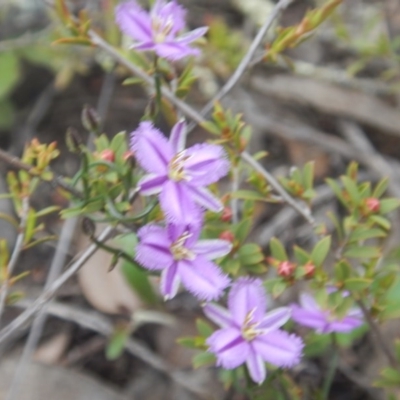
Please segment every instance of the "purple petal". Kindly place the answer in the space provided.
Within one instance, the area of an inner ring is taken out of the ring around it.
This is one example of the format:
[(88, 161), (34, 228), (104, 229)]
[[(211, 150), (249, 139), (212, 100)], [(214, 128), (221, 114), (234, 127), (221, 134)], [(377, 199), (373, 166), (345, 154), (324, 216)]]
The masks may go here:
[(363, 324), (363, 320), (361, 320), (358, 318), (348, 317), (346, 317), (340, 321), (334, 321), (329, 324), (330, 332), (349, 332), (357, 328)]
[(171, 29), (170, 34), (171, 37), (174, 37), (177, 33), (185, 28), (185, 24), (186, 10), (181, 6), (174, 0), (166, 3), (163, 1), (157, 1), (155, 5), (152, 10), (152, 15), (159, 20), (162, 24), (162, 28), (166, 27), (167, 24), (170, 24), (169, 28)]
[(232, 244), (224, 240), (217, 239), (213, 240), (201, 240), (196, 243), (192, 248), (195, 253), (203, 256), (210, 260), (224, 256), (230, 252), (232, 248)]
[(231, 316), (228, 310), (216, 304), (212, 303), (207, 303), (203, 308), (204, 314), (211, 320), (218, 325), (223, 328), (230, 326), (233, 322), (232, 321)]
[(206, 186), (216, 182), (228, 173), (230, 165), (225, 152), (222, 146), (206, 144), (198, 144), (187, 149), (185, 155), (188, 157), (184, 165), (186, 174), (191, 178), (191, 184), (197, 186)]
[(165, 42), (163, 43), (157, 43), (155, 46), (155, 51), (160, 57), (168, 59), (172, 61), (177, 61), (183, 58), (191, 55), (196, 56), (200, 54), (200, 50), (192, 48), (184, 44), (180, 44), (176, 42)]
[(209, 28), (207, 27), (200, 27), (183, 35), (178, 38), (177, 37), (177, 42), (185, 44), (189, 44), (192, 42), (205, 35)]
[(249, 313), (252, 313), (253, 319), (254, 322), (258, 322), (263, 319), (266, 309), (266, 298), (265, 291), (260, 280), (259, 279), (243, 278), (239, 278), (232, 286), (228, 298), (228, 307), (234, 320), (241, 326)]
[(261, 356), (255, 352), (251, 346), (250, 347), (250, 351), (246, 361), (246, 363), (251, 379), (258, 384), (260, 384), (265, 380), (266, 376), (266, 371), (265, 364)]
[(209, 337), (206, 342), (210, 346), (209, 350), (217, 356), (217, 365), (227, 369), (233, 369), (239, 366), (245, 362), (248, 356), (250, 349), (249, 344), (242, 337), (239, 329), (230, 327), (218, 330)]
[(217, 299), (222, 295), (223, 291), (229, 284), (229, 279), (216, 264), (209, 261), (202, 256), (198, 256), (193, 260), (181, 260), (179, 263), (179, 272), (183, 285), (193, 294), (199, 299), (208, 301)]
[(297, 336), (286, 332), (282, 330), (277, 330), (266, 334), (258, 336), (250, 343), (255, 352), (261, 356), (263, 360), (276, 366), (281, 367), (290, 367), (299, 363), (304, 345), (301, 339)]
[(283, 325), (290, 319), (291, 313), (291, 309), (288, 307), (281, 307), (269, 312), (264, 316), (258, 328), (263, 330), (265, 334), (270, 331), (275, 330), (279, 328)]
[(326, 325), (327, 321), (327, 316), (325, 312), (321, 311), (317, 311), (304, 309), (295, 304), (291, 305), (292, 313), (291, 317), (293, 320), (301, 325), (309, 327), (320, 331), (324, 329)]
[(208, 189), (201, 187), (196, 187), (191, 185), (187, 185), (188, 192), (189, 192), (192, 199), (201, 206), (211, 211), (215, 212), (219, 212), (223, 210), (223, 205), (220, 200), (213, 195)]
[(139, 242), (136, 248), (135, 260), (144, 267), (151, 270), (160, 270), (169, 267), (174, 261), (170, 249), (171, 242), (170, 241), (165, 230), (161, 227), (153, 224), (147, 224), (138, 231)]
[(177, 263), (175, 263), (169, 267), (163, 270), (161, 275), (160, 290), (165, 299), (165, 300), (172, 299), (177, 293), (179, 286), (180, 281), (178, 271)]
[(307, 293), (302, 293), (300, 296), (299, 302), (302, 307), (307, 310), (312, 311), (321, 311), (321, 308), (315, 300), (313, 296)]
[(184, 119), (182, 119), (177, 123), (176, 123), (172, 129), (171, 134), (169, 141), (171, 145), (174, 152), (178, 153), (184, 150), (186, 138), (186, 124)]
[(147, 42), (151, 40), (152, 36), (151, 22), (149, 14), (145, 11), (134, 1), (130, 1), (121, 4), (116, 7), (115, 14), (116, 22), (124, 33), (132, 38), (141, 42)]
[(183, 182), (177, 182), (169, 180), (163, 186), (160, 196), (160, 205), (168, 221), (172, 223), (191, 224), (199, 220), (200, 216), (200, 209), (196, 205), (185, 183)]
[(140, 123), (139, 127), (135, 131), (131, 133), (131, 148), (135, 155), (135, 156), (142, 168), (151, 173), (162, 175), (166, 175), (168, 171), (168, 166), (169, 162), (173, 156), (173, 152), (170, 144), (169, 144), (167, 139), (158, 129), (154, 128), (153, 124), (147, 121)]
[(151, 51), (155, 50), (155, 46), (154, 42), (143, 42), (141, 43), (136, 43), (131, 45), (130, 48), (139, 51)]
[(138, 182), (138, 186), (140, 189), (140, 191), (143, 196), (147, 196), (151, 195), (158, 194), (161, 192), (163, 184), (165, 183), (167, 179), (166, 175), (149, 174), (145, 176)]

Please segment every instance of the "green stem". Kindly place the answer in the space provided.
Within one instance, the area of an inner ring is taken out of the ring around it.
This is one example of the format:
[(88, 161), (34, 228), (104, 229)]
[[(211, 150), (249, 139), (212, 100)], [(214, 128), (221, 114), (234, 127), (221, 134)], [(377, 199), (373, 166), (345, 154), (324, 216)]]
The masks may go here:
[(155, 81), (156, 97), (156, 110), (155, 117), (160, 112), (161, 108), (162, 97), (161, 82), (161, 76), (158, 67), (158, 58), (159, 57), (155, 56), (154, 61), (154, 68), (155, 72), (154, 77)]
[(322, 400), (328, 400), (328, 398), (331, 387), (336, 371), (338, 364), (339, 358), (339, 354), (337, 349), (336, 342), (335, 334), (331, 332), (332, 348), (332, 356), (329, 367), (324, 382), (322, 392)]

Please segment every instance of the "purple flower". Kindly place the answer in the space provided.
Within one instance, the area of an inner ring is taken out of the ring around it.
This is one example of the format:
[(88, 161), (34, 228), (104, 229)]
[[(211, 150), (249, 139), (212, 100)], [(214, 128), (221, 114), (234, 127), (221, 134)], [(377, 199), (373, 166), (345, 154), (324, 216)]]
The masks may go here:
[(157, 0), (149, 13), (139, 6), (136, 1), (132, 0), (121, 4), (116, 9), (116, 21), (122, 31), (136, 41), (132, 48), (143, 51), (154, 51), (161, 57), (173, 60), (178, 60), (190, 55), (198, 55), (200, 50), (189, 47), (191, 43), (205, 34), (209, 28), (202, 27), (182, 35), (178, 35), (185, 27), (185, 19), (186, 11), (174, 0), (170, 2), (163, 0)]
[(140, 180), (139, 184), (142, 195), (160, 194), (160, 204), (168, 221), (175, 223), (191, 223), (199, 218), (200, 210), (199, 205), (216, 213), (223, 209), (221, 202), (209, 191), (204, 187), (217, 181), (229, 171), (229, 164), (225, 152), (221, 146), (206, 144), (198, 144), (184, 150), (186, 123), (182, 120), (173, 127), (169, 140), (149, 122), (142, 122), (136, 131), (132, 132), (131, 147), (139, 163), (146, 172), (150, 173)]
[(136, 261), (149, 270), (162, 270), (161, 277), (161, 292), (168, 300), (176, 295), (180, 282), (182, 282), (186, 289), (200, 299), (205, 300), (217, 299), (230, 282), (228, 278), (216, 264), (210, 261), (216, 258), (221, 257), (229, 253), (231, 249), (231, 244), (223, 240), (198, 240), (201, 228), (200, 224), (193, 225), (171, 224), (164, 228), (154, 224), (150, 224), (143, 227), (138, 231), (139, 243), (136, 250)]
[(209, 351), (217, 355), (217, 365), (227, 369), (234, 369), (245, 362), (253, 381), (260, 384), (266, 379), (265, 361), (280, 367), (289, 367), (298, 363), (302, 354), (303, 343), (299, 337), (279, 329), (290, 317), (291, 311), (289, 307), (282, 307), (266, 313), (266, 296), (261, 281), (257, 279), (239, 278), (233, 285), (228, 298), (228, 310), (215, 304), (207, 304), (204, 308), (205, 315), (222, 328), (213, 333), (207, 340)]
[(361, 310), (355, 307), (349, 310), (346, 316), (342, 318), (338, 318), (332, 311), (323, 309), (321, 307), (310, 294), (303, 293), (300, 297), (300, 306), (296, 304), (292, 304), (292, 319), (300, 324), (314, 329), (319, 333), (344, 332), (348, 332), (358, 327), (363, 324), (363, 318)]

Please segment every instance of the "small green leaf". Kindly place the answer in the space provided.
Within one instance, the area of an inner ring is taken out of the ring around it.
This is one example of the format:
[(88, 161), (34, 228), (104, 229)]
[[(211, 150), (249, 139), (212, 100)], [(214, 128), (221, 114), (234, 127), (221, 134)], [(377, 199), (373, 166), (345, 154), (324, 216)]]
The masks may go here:
[(339, 185), (335, 180), (328, 178), (327, 177), (326, 181), (336, 196), (347, 209), (348, 203), (343, 196), (342, 190)]
[(400, 199), (394, 198), (388, 198), (380, 201), (380, 205), (379, 212), (383, 214), (386, 214), (394, 210), (400, 206)]
[(266, 202), (269, 199), (255, 191), (249, 190), (239, 190), (237, 191), (232, 193), (231, 195), (233, 198), (237, 198), (243, 200), (249, 200)]
[(240, 248), (238, 252), (239, 259), (242, 265), (252, 265), (257, 264), (263, 261), (264, 259), (264, 255), (260, 246), (254, 243), (247, 243), (240, 247)]
[(270, 248), (272, 257), (280, 261), (284, 261), (288, 260), (288, 257), (285, 249), (282, 243), (275, 237), (270, 240)]
[(192, 363), (193, 363), (193, 368), (197, 369), (198, 368), (206, 365), (210, 365), (215, 364), (216, 360), (215, 355), (209, 352), (202, 352), (194, 356)]
[(183, 337), (177, 339), (177, 343), (185, 347), (194, 349), (197, 348), (196, 342), (196, 338), (194, 337)]
[(314, 174), (314, 170), (315, 162), (313, 161), (306, 163), (303, 169), (303, 179), (304, 187), (307, 189), (312, 189), (313, 187)]
[(295, 245), (293, 249), (294, 253), (294, 255), (299, 264), (302, 265), (306, 264), (310, 259), (311, 257), (306, 251), (299, 247), (300, 246)]
[(384, 178), (377, 184), (372, 194), (372, 197), (376, 198), (380, 198), (386, 191), (388, 186), (389, 180), (388, 178)]
[(370, 246), (354, 246), (356, 247), (351, 247), (346, 250), (344, 254), (345, 257), (354, 258), (379, 258), (381, 255), (381, 251), (379, 248)]
[(0, 52), (0, 64), (1, 68), (0, 81), (0, 98), (4, 98), (12, 89), (18, 81), (20, 70), (18, 57), (12, 52), (9, 51), (5, 52)]
[(272, 290), (272, 296), (275, 298), (279, 297), (285, 290), (287, 286), (287, 284), (282, 280), (280, 280), (273, 285)]
[(126, 342), (129, 336), (129, 331), (126, 329), (117, 328), (111, 337), (106, 347), (106, 358), (109, 360), (114, 360), (120, 357), (124, 350)]
[(359, 205), (361, 201), (361, 199), (359, 191), (357, 185), (353, 180), (346, 176), (342, 176), (341, 179), (345, 188), (351, 199), (354, 205)]
[(345, 288), (353, 292), (357, 292), (362, 291), (366, 289), (371, 285), (373, 281), (371, 279), (363, 278), (349, 278), (345, 280), (344, 285), (345, 283)]
[(363, 226), (357, 228), (350, 234), (349, 239), (349, 243), (361, 241), (373, 238), (377, 238), (384, 237), (388, 234), (387, 233), (381, 229), (377, 228), (368, 229)]
[(374, 386), (388, 388), (400, 386), (400, 372), (393, 368), (389, 367), (387, 367), (382, 370), (380, 374), (380, 379), (374, 383)]
[(351, 275), (351, 267), (349, 263), (344, 260), (341, 260), (341, 261), (335, 264), (334, 269), (335, 277), (337, 281), (342, 282), (346, 279)]
[(391, 225), (390, 221), (383, 217), (378, 215), (371, 215), (369, 218), (369, 220), (374, 222), (378, 225), (382, 227), (384, 229), (389, 230), (391, 226)]
[(214, 331), (214, 329), (206, 322), (203, 319), (199, 318), (197, 319), (196, 320), (196, 326), (198, 331), (201, 336), (205, 337), (209, 337)]
[(321, 266), (325, 260), (327, 256), (330, 249), (331, 243), (331, 238), (332, 237), (328, 236), (318, 242), (315, 246), (311, 254), (311, 258), (315, 266)]
[(238, 224), (233, 227), (233, 232), (234, 230), (235, 238), (240, 242), (238, 243), (243, 243), (247, 238), (249, 234), (250, 230), (252, 226), (252, 219), (250, 218), (246, 218), (241, 220)]

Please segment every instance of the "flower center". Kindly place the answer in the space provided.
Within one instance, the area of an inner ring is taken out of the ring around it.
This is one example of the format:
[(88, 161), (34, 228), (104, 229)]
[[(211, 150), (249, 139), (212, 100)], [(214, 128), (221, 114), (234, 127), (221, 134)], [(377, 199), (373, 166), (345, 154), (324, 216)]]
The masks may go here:
[(188, 177), (185, 174), (184, 168), (184, 164), (185, 162), (188, 158), (189, 157), (185, 156), (185, 151), (182, 151), (175, 155), (172, 159), (169, 164), (169, 170), (168, 175), (170, 179), (176, 181), (187, 180)]
[(195, 254), (190, 250), (184, 246), (185, 242), (191, 235), (190, 233), (186, 232), (185, 232), (171, 245), (170, 249), (173, 256), (174, 260), (178, 260), (187, 259), (191, 260), (195, 258)]
[(155, 16), (152, 19), (152, 29), (155, 43), (164, 43), (168, 35), (171, 31), (173, 27), (173, 22), (171, 17), (169, 17), (166, 21), (162, 21), (159, 17)]
[(255, 309), (253, 309), (247, 314), (242, 327), (241, 334), (242, 332), (242, 336), (247, 342), (251, 341), (258, 336), (263, 333), (263, 331), (257, 328), (259, 324), (259, 322), (254, 322), (253, 320)]

